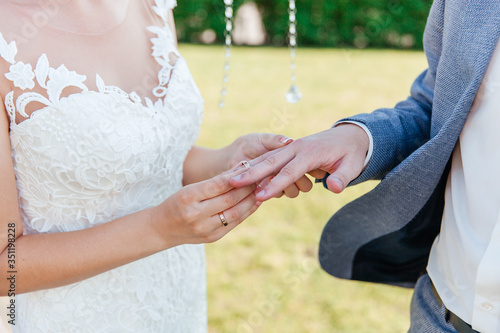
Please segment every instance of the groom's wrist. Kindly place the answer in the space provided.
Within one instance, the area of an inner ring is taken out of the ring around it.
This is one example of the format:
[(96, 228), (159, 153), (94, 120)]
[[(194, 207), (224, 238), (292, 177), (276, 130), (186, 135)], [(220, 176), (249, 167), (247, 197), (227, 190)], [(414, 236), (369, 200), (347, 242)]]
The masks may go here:
[(366, 168), (370, 161), (373, 154), (373, 139), (372, 135), (370, 131), (366, 125), (360, 122), (348, 120), (344, 121), (340, 121), (334, 124), (333, 127), (335, 127), (342, 124), (353, 124), (358, 126), (365, 131), (365, 132), (368, 137), (369, 141), (369, 145), (363, 167), (363, 171)]

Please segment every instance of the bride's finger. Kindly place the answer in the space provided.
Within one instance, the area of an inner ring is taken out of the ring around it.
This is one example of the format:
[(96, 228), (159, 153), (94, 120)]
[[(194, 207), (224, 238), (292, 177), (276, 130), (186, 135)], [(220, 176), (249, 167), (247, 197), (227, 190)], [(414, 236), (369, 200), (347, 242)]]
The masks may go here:
[(195, 184), (189, 185), (189, 188), (192, 189), (197, 200), (202, 201), (219, 196), (230, 191), (234, 188), (230, 183), (231, 179), (240, 174), (245, 172), (248, 168), (247, 167), (239, 168), (239, 164), (232, 169), (235, 170), (230, 170), (212, 178)]
[(255, 191), (256, 185), (251, 185), (241, 188), (237, 189), (233, 189), (219, 196), (205, 200), (200, 203), (200, 209), (210, 215), (214, 215), (221, 211), (226, 211), (232, 207), (237, 205), (242, 201), (248, 196)]

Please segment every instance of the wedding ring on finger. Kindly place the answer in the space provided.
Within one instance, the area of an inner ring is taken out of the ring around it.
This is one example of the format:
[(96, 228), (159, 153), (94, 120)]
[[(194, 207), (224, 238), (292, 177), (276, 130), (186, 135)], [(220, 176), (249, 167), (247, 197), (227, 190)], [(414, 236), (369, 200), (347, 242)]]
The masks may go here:
[(228, 225), (227, 221), (223, 213), (224, 212), (219, 212), (218, 214), (221, 222), (224, 227)]

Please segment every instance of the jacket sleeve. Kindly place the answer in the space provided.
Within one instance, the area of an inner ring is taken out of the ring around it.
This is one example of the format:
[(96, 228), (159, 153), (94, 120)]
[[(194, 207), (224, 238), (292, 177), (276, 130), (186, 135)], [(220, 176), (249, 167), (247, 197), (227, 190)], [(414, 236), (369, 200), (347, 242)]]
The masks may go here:
[(372, 158), (362, 174), (349, 185), (353, 185), (371, 179), (382, 179), (393, 169), (416, 150), (430, 139), (435, 79), (441, 53), (444, 10), (445, 0), (436, 0), (433, 4), (428, 18), (424, 35), (424, 48), (428, 63), (428, 68), (416, 78), (411, 88), (411, 95), (404, 101), (399, 102), (394, 108), (384, 108), (376, 110), (369, 114), (361, 114), (343, 119), (340, 121), (354, 121), (362, 123), (369, 129), (373, 138), (373, 151)]

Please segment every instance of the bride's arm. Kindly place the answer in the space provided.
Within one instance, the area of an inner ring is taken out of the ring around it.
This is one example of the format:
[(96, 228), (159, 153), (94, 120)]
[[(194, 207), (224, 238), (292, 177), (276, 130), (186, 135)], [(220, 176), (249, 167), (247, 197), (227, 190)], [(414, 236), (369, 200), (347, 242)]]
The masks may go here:
[[(204, 182), (183, 188), (158, 206), (129, 215), (92, 228), (78, 231), (31, 235), (22, 235), (23, 229), (18, 205), (14, 169), (10, 153), (9, 120), (2, 103), (0, 107), (0, 271), (0, 295), (8, 294), (11, 284), (8, 278), (15, 274), (15, 294), (60, 286), (76, 282), (180, 244), (187, 244), (211, 242), (219, 239), (257, 209), (253, 193), (255, 186), (248, 187), (242, 191), (233, 189), (229, 184), (230, 175), (238, 174), (241, 170), (224, 174)], [(228, 227), (223, 227), (217, 213), (223, 210), (229, 223)], [(8, 235), (15, 230), (15, 237)]]
[(189, 152), (184, 162), (183, 169), (183, 184), (187, 185), (199, 182), (212, 177), (230, 168), (229, 163), (229, 152), (227, 151), (227, 147), (220, 149), (211, 149), (198, 146), (193, 146)]

